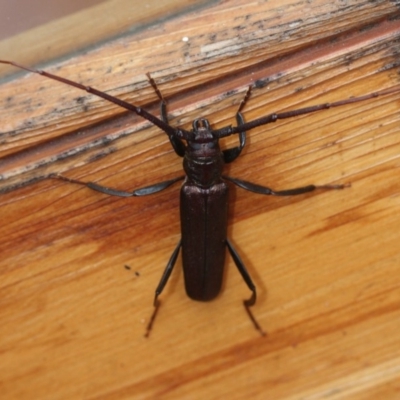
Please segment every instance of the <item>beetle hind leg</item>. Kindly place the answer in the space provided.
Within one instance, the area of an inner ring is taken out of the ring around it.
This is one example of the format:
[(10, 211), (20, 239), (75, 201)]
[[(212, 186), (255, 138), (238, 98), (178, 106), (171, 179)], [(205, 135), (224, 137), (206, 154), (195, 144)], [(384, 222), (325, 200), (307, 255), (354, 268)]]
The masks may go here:
[(228, 239), (226, 239), (226, 244), (230, 254), (232, 257), (243, 279), (250, 290), (251, 290), (252, 294), (250, 298), (243, 301), (244, 306), (247, 313), (255, 328), (262, 336), (266, 336), (266, 334), (255, 318), (250, 308), (252, 306), (256, 303), (257, 296), (256, 292), (256, 288), (243, 262), (234, 248)]
[(152, 330), (153, 324), (161, 303), (158, 298), (158, 297), (162, 292), (165, 286), (168, 281), (176, 262), (182, 243), (182, 239), (180, 239), (179, 243), (173, 252), (169, 260), (155, 292), (155, 296), (153, 306), (154, 304), (154, 310), (151, 316), (148, 324), (146, 330), (145, 337), (149, 337), (150, 331)]

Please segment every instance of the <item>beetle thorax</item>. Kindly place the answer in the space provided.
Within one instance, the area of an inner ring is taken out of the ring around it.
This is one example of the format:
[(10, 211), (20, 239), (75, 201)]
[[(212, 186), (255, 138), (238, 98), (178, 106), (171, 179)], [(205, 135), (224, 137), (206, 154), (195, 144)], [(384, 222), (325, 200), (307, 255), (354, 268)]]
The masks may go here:
[(193, 131), (194, 138), (188, 141), (185, 155), (183, 165), (188, 178), (201, 187), (207, 187), (212, 185), (219, 181), (221, 176), (223, 165), (222, 153), (219, 147), (218, 139), (213, 136), (208, 120), (204, 119), (198, 119), (193, 122)]

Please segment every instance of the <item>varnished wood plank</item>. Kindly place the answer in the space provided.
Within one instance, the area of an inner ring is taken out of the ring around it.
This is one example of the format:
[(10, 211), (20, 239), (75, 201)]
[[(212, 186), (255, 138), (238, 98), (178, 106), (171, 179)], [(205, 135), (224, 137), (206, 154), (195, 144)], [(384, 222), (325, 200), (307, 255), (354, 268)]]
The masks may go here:
[[(1, 195), (2, 234), (0, 343), (2, 354), (0, 370), (4, 392), (15, 398), (27, 398), (34, 392), (38, 398), (267, 398), (279, 399), (332, 397), (341, 398), (396, 398), (399, 360), (398, 228), (399, 96), (394, 95), (252, 130), (243, 156), (228, 168), (229, 174), (280, 189), (311, 183), (352, 182), (350, 189), (295, 198), (266, 198), (232, 188), (229, 233), (257, 284), (261, 298), (253, 311), (269, 335), (265, 339), (257, 336), (240, 303), (249, 293), (229, 260), (224, 292), (210, 304), (195, 303), (185, 296), (179, 264), (162, 298), (163, 304), (150, 340), (143, 339), (144, 326), (152, 311), (153, 292), (167, 260), (179, 238), (178, 187), (144, 199), (116, 199), (60, 182), (45, 180)], [(291, 2), (281, 5), (229, 2), (170, 21), (149, 33), (128, 37), (66, 62), (55, 72), (105, 90), (139, 104), (153, 106), (155, 97), (143, 74), (150, 70), (169, 99), (174, 124), (185, 126), (197, 115), (207, 116), (217, 127), (229, 124), (248, 84), (269, 77), (269, 85), (255, 89), (245, 111), (247, 121), (270, 112), (360, 95), (398, 84), (396, 64), (398, 26), (392, 5), (387, 2), (314, 2), (310, 8)], [(58, 170), (74, 178), (94, 181), (128, 190), (177, 176), (182, 168), (163, 135), (156, 128), (131, 127), (117, 109), (93, 98), (78, 99), (82, 94), (32, 76), (1, 86), (1, 99), (14, 98), (1, 108), (2, 132), (14, 132), (2, 146), (4, 186), (20, 184)], [(94, 141), (120, 134), (120, 138), (100, 147)], [(51, 160), (72, 151), (75, 155), (59, 161)], [(97, 128), (86, 128), (92, 122), (102, 122)], [(133, 54), (129, 43), (138, 44)], [(174, 97), (182, 89), (188, 91)]]
[[(159, 21), (165, 21), (177, 15), (200, 9), (213, 1), (207, 0), (198, 0), (188, 3), (181, 0), (166, 0), (160, 1), (134, 2), (127, 0), (105, 0), (89, 7), (87, 2), (82, 9), (64, 17), (53, 20), (0, 41), (0, 54), (6, 54), (10, 57), (17, 59), (22, 63), (31, 64), (45, 63), (60, 58), (70, 57), (72, 53), (85, 52), (102, 42), (125, 35), (145, 31), (152, 28)], [(0, 76), (13, 72), (10, 68), (1, 65), (0, 70)], [(34, 4), (40, 9), (44, 4)]]

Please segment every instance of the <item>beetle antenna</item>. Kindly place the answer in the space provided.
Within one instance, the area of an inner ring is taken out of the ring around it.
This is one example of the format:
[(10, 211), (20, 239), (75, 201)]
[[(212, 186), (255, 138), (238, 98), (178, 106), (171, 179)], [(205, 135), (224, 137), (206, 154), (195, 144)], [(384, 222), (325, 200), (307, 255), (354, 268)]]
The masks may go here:
[(0, 60), (0, 63), (4, 64), (8, 64), (27, 71), (32, 72), (77, 88), (83, 90), (96, 96), (104, 99), (121, 107), (133, 112), (154, 124), (167, 134), (185, 139), (191, 137), (190, 132), (182, 129), (175, 129), (162, 120), (141, 108), (94, 88), (90, 86), (86, 86), (81, 84), (59, 76), (42, 70), (39, 70), (24, 66), (15, 62), (6, 60)]
[[(226, 136), (253, 129), (259, 126), (265, 125), (269, 123), (277, 121), (277, 120), (290, 118), (323, 110), (363, 101), (395, 93), (400, 91), (400, 86), (396, 86), (391, 88), (357, 97), (354, 97), (330, 103), (324, 103), (302, 108), (279, 113), (273, 113), (249, 122), (243, 124), (239, 126), (221, 129), (223, 132), (222, 136)], [(239, 109), (243, 108), (244, 104), (242, 106), (243, 100), (247, 100), (250, 93), (249, 89), (239, 107)], [(217, 135), (220, 130), (217, 130), (213, 133), (217, 132)]]

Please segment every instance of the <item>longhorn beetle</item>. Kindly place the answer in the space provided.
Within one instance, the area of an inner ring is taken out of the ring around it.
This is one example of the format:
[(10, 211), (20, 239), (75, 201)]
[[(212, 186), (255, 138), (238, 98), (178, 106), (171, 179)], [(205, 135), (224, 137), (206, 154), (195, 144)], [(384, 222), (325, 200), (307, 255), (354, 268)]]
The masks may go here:
[[(291, 189), (276, 191), (270, 188), (227, 176), (222, 174), (223, 164), (233, 162), (240, 154), (245, 145), (247, 131), (256, 127), (284, 119), (365, 100), (400, 91), (398, 87), (384, 90), (366, 95), (336, 102), (321, 104), (280, 113), (273, 113), (250, 122), (245, 122), (241, 112), (250, 95), (251, 85), (240, 105), (236, 114), (237, 126), (229, 126), (218, 129), (212, 129), (207, 119), (201, 117), (193, 121), (191, 130), (171, 127), (168, 121), (166, 102), (152, 77), (147, 73), (148, 80), (161, 102), (161, 119), (141, 108), (95, 89), (41, 70), (32, 69), (11, 61), (0, 60), (0, 63), (7, 64), (32, 72), (77, 88), (86, 91), (133, 112), (146, 119), (166, 133), (176, 154), (183, 158), (183, 167), (186, 175), (128, 192), (122, 191), (99, 185), (93, 182), (85, 182), (73, 179), (57, 174), (52, 174), (48, 177), (85, 186), (93, 190), (110, 195), (123, 197), (144, 196), (159, 192), (179, 181), (184, 180), (180, 194), (181, 237), (169, 260), (155, 292), (154, 309), (147, 327), (145, 336), (149, 335), (160, 304), (159, 298), (171, 274), (181, 248), (186, 292), (190, 298), (200, 301), (208, 301), (214, 299), (220, 292), (222, 281), (226, 247), (251, 293), (250, 299), (244, 300), (244, 307), (254, 326), (262, 335), (266, 335), (249, 309), (256, 303), (256, 288), (239, 255), (227, 237), (228, 181), (246, 190), (265, 195), (284, 196), (298, 195), (320, 189), (343, 189), (350, 184), (329, 185), (312, 185)], [(229, 136), (238, 133), (239, 146), (220, 151), (219, 139)]]

